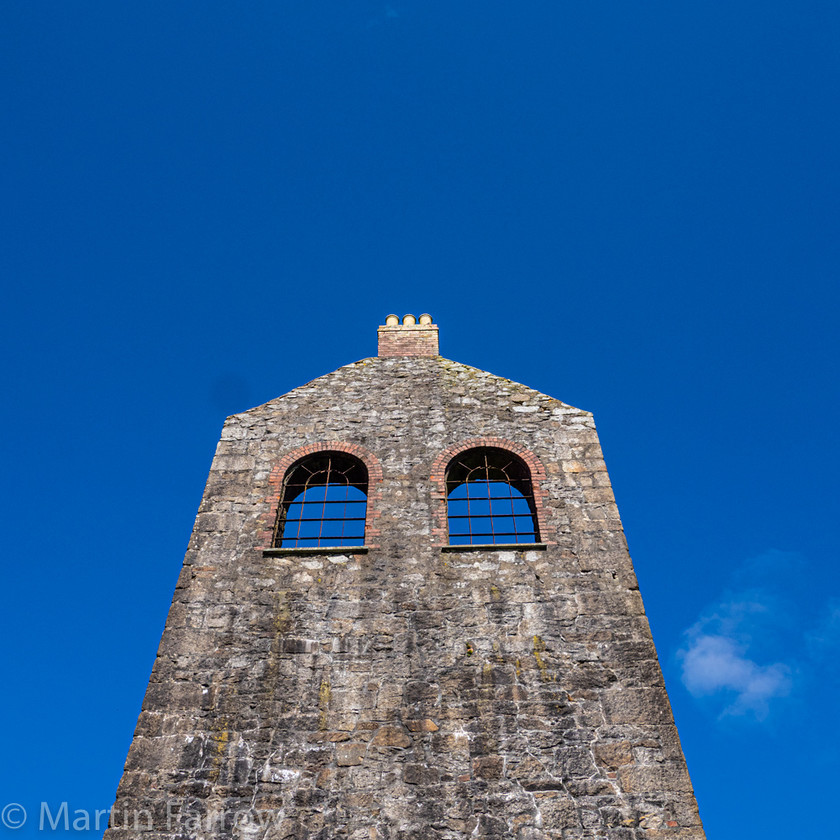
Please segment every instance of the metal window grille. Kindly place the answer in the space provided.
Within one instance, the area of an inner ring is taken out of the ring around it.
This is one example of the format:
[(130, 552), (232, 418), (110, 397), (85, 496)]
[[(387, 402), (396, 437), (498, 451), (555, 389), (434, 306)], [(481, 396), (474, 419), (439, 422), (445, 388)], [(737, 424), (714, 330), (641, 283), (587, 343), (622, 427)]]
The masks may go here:
[(471, 449), (459, 455), (448, 466), (446, 477), (449, 541), (451, 545), (532, 543), (540, 541), (530, 473), (526, 464), (512, 453), (496, 448)]
[(311, 456), (291, 468), (286, 477), (274, 535), (273, 546), (287, 548), (348, 547), (364, 545), (368, 482), (367, 469), (358, 459), (340, 452), (324, 452)]

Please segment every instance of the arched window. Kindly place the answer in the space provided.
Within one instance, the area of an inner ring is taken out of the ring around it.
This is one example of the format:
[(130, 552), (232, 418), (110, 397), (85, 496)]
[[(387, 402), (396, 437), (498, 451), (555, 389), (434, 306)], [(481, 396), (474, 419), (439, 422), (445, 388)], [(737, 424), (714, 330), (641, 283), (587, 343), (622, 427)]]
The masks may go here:
[(532, 543), (540, 541), (530, 471), (524, 461), (514, 454), (502, 448), (471, 448), (455, 456), (448, 466), (446, 473), (446, 482), (449, 540), (451, 545)]
[(327, 451), (309, 456), (292, 466), (286, 474), (275, 529), (273, 546), (285, 548), (351, 547), (364, 545), (368, 482), (367, 468), (360, 460), (343, 452)]

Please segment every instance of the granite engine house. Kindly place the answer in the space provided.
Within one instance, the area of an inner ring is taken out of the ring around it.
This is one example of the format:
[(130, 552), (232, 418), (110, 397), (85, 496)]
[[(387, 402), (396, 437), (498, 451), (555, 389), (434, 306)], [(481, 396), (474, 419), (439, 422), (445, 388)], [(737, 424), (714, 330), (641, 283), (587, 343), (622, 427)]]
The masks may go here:
[(592, 415), (518, 383), (439, 356), (437, 324), (424, 316), (388, 317), (378, 331), (378, 356), (355, 362), (226, 420), (214, 458), (118, 792), (115, 813), (145, 813), (139, 825), (114, 824), (105, 838), (259, 838), (263, 840), (451, 840), (480, 837), (525, 840), (698, 840), (705, 837)]

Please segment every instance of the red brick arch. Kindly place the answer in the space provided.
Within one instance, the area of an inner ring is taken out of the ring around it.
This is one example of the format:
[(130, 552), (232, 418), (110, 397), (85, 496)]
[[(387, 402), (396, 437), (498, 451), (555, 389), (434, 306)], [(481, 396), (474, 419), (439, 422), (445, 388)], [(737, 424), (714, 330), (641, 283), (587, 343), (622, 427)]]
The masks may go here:
[(266, 501), (266, 512), (261, 518), (261, 525), (258, 541), (258, 548), (270, 548), (272, 542), (276, 517), (282, 494), (284, 480), (289, 468), (304, 457), (326, 451), (336, 451), (353, 455), (364, 463), (368, 472), (368, 491), (365, 528), (365, 547), (378, 547), (376, 543), (380, 535), (380, 531), (376, 526), (376, 521), (381, 514), (381, 496), (382, 470), (380, 462), (372, 452), (356, 444), (344, 441), (322, 440), (287, 452), (276, 463), (272, 469), (268, 479), (269, 491)]
[(448, 525), (445, 478), (446, 468), (455, 456), (469, 449), (493, 447), (508, 451), (518, 456), (526, 463), (530, 472), (540, 538), (545, 542), (544, 533), (546, 526), (543, 503), (546, 494), (542, 484), (547, 474), (541, 462), (532, 452), (513, 441), (497, 437), (479, 437), (465, 440), (441, 452), (434, 461), (431, 473), (432, 492), (434, 511), (434, 523), (432, 534), (436, 544), (443, 545), (448, 544)]

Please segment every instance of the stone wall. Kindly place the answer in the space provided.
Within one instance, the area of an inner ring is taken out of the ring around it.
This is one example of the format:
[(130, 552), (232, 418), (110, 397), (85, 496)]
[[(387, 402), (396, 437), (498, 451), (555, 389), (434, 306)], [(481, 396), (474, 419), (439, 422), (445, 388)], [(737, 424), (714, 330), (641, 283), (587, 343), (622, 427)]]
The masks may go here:
[[(704, 836), (592, 417), (529, 388), (439, 357), (382, 356), (350, 365), (225, 422), (117, 797), (114, 826), (105, 837), (216, 837), (380, 840), (604, 838), (700, 838)], [(447, 451), (479, 438), (511, 440), (539, 462), (541, 547), (511, 550), (442, 549), (443, 493), (433, 477)], [(291, 462), (292, 453), (326, 440), (374, 457), (367, 553), (264, 553), (277, 505), (279, 464)], [(121, 815), (150, 811), (154, 831), (132, 827)]]

